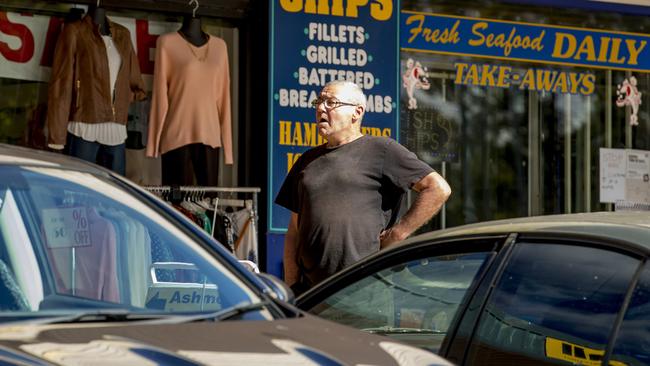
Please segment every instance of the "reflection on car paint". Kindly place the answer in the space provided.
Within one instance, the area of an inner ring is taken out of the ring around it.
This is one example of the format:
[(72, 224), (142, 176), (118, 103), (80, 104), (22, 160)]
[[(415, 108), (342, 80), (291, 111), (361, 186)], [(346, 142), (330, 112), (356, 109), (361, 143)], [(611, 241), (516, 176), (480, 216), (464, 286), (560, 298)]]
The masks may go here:
[[(186, 365), (261, 365), (265, 366), (276, 365), (312, 365), (335, 366), (344, 365), (341, 361), (332, 356), (296, 341), (285, 339), (272, 339), (271, 343), (276, 347), (277, 352), (230, 352), (187, 350), (179, 350), (177, 355), (156, 347), (134, 340), (107, 336), (106, 339), (94, 340), (87, 343), (55, 343), (51, 342), (25, 345), (21, 346), (22, 350), (52, 362), (61, 363), (68, 365), (83, 365), (92, 364), (101, 359), (108, 359), (111, 364), (134, 365), (156, 365), (163, 364)], [(384, 341), (377, 344), (394, 358), (398, 365), (406, 366), (421, 365), (447, 365), (431, 353), (400, 344), (395, 342)]]

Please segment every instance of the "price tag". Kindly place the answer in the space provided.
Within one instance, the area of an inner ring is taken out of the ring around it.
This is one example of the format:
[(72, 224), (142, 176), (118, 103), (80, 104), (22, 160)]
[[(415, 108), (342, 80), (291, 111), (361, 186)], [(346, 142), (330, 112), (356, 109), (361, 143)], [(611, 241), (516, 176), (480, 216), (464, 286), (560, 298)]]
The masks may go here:
[(63, 248), (89, 246), (92, 245), (91, 241), (88, 217), (86, 207), (70, 207), (72, 208), (54, 209), (43, 209), (42, 212), (45, 234), (48, 248)]

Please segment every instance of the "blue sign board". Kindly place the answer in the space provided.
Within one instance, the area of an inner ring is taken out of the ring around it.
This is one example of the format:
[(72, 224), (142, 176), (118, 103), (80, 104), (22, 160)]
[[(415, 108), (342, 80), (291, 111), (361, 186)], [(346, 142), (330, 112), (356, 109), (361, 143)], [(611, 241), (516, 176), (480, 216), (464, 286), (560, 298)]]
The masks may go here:
[(315, 99), (326, 83), (335, 80), (349, 80), (355, 82), (363, 89), (367, 99), (367, 107), (362, 126), (362, 133), (398, 138), (398, 83), (399, 61), (398, 28), (399, 4), (397, 0), (344, 1), (310, 0), (271, 0), (269, 131), (269, 232), (284, 233), (290, 216), (289, 211), (273, 203), (282, 183), (291, 167), (302, 153), (325, 142), (317, 133), (316, 112), (309, 102)]
[(650, 35), (568, 27), (524, 23), (406, 11), (402, 11), (400, 21), (400, 46), (402, 51), (425, 52), (517, 61), (596, 68), (628, 70), (650, 72)]

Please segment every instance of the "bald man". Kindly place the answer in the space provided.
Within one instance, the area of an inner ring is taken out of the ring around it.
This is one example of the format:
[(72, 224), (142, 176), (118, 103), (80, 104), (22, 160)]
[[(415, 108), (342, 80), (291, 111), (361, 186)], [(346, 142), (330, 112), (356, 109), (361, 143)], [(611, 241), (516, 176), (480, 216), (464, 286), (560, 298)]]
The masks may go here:
[[(366, 98), (362, 90), (353, 82), (335, 81), (327, 84), (312, 104), (316, 109), (317, 131), (327, 142), (304, 153), (296, 162), (283, 183), (275, 202), (292, 212), (285, 239), (284, 258), (285, 281), (298, 295), (336, 272), (381, 249), (405, 239), (434, 216), (451, 194), (451, 189), (445, 180), (429, 166), (393, 139), (382, 137), (366, 136), (361, 133), (361, 122), (366, 109)], [(402, 197), (410, 189), (419, 192), (416, 200), (400, 219), (396, 220)]]

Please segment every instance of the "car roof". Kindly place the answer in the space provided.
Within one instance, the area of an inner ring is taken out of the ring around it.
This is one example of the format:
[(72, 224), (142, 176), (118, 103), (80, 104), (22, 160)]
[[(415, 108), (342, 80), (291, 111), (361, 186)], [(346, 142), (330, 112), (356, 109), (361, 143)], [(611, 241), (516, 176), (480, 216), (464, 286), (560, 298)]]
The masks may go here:
[(650, 212), (634, 211), (622, 211), (620, 212), (602, 212), (536, 216), (483, 222), (474, 224), (470, 224), (448, 229), (436, 231), (415, 236), (403, 242), (405, 244), (461, 236), (468, 236), (493, 235), (515, 233), (548, 233), (595, 236), (616, 240), (622, 240), (639, 245), (650, 250)]
[(44, 167), (68, 169), (87, 172), (89, 173), (106, 175), (111, 173), (109, 171), (98, 166), (90, 163), (83, 160), (59, 153), (55, 153), (12, 145), (0, 143), (0, 165), (12, 165), (29, 166)]

